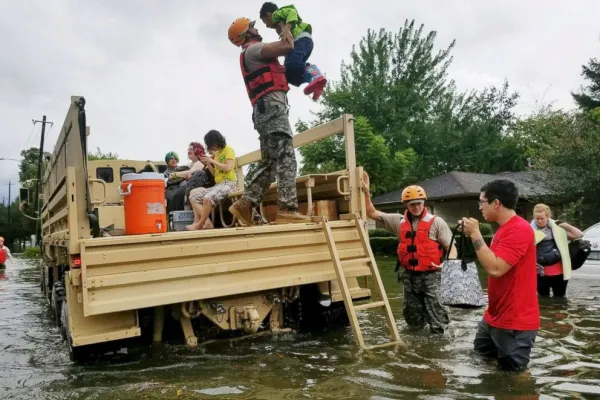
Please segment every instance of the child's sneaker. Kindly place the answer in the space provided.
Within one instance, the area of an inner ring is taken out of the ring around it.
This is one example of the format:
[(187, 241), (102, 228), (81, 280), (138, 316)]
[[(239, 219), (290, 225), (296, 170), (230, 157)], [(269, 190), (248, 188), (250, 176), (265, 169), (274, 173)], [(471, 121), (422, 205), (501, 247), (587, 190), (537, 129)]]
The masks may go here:
[(316, 101), (320, 96), (323, 92), (327, 82), (327, 80), (320, 70), (316, 65), (312, 64), (307, 64), (305, 71), (305, 81), (309, 84), (305, 87), (304, 92), (306, 95), (313, 94), (313, 100)]

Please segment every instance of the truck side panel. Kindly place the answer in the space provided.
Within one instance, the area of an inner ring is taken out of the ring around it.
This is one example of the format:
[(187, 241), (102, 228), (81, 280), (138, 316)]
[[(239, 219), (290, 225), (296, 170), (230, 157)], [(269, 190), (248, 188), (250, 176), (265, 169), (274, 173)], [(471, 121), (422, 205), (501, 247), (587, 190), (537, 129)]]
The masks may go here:
[[(79, 254), (79, 240), (89, 238), (90, 234), (89, 222), (86, 212), (86, 181), (85, 170), (81, 167), (85, 161), (83, 152), (78, 119), (79, 108), (77, 104), (82, 98), (78, 96), (72, 96), (70, 107), (60, 131), (60, 134), (43, 180), (45, 204), (42, 209), (42, 231), (44, 250), (46, 261), (65, 262), (56, 259), (57, 255), (62, 252), (59, 248), (67, 248), (69, 254)], [(89, 129), (85, 126), (86, 134), (89, 134)]]
[[(104, 238), (82, 241), (82, 276), (84, 315), (86, 316), (231, 295), (334, 280), (336, 276), (324, 233), (319, 224), (292, 224), (287, 225), (190, 232), (176, 232), (159, 235), (150, 235)], [(333, 221), (332, 226), (335, 240), (348, 278), (370, 275), (369, 269), (356, 227), (352, 221)]]
[[(81, 286), (75, 286), (70, 284), (66, 285), (67, 297), (66, 307), (68, 307), (69, 312), (65, 315), (68, 320), (66, 326), (68, 327), (70, 336), (74, 346), (79, 346), (102, 342), (141, 336), (141, 331), (137, 316), (137, 311), (126, 311), (87, 317), (83, 315)], [(73, 271), (67, 273), (67, 281), (74, 279), (73, 275)]]

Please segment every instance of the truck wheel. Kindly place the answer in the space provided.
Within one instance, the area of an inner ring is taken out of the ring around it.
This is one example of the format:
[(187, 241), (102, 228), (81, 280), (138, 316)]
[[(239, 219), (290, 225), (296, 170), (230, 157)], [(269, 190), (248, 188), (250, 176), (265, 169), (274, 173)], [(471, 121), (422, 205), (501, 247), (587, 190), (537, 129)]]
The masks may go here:
[(44, 289), (44, 293), (47, 300), (50, 305), (52, 306), (52, 297), (53, 277), (52, 270), (47, 265), (43, 265)]
[(61, 281), (55, 282), (52, 288), (51, 301), (55, 321), (57, 326), (61, 327), (61, 311), (66, 292), (63, 285)]
[(86, 346), (82, 346), (74, 347), (72, 342), (72, 338), (69, 330), (68, 317), (68, 308), (67, 304), (66, 299), (63, 298), (61, 305), (60, 324), (61, 334), (66, 343), (68, 347), (69, 355), (70, 360), (76, 362), (84, 360), (86, 355)]
[(45, 293), (45, 273), (44, 275), (45, 267), (43, 266), (41, 266), (40, 271), (40, 289), (42, 293)]

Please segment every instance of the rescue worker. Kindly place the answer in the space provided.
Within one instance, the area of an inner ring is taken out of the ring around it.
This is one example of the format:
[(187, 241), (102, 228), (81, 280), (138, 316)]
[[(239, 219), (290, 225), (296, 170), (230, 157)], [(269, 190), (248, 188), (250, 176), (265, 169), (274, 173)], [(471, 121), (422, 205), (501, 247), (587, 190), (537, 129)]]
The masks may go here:
[[(422, 329), (429, 325), (430, 331), (436, 334), (443, 334), (450, 320), (447, 308), (440, 301), (441, 267), (445, 255), (449, 250), (452, 234), (451, 230), (443, 219), (428, 212), (424, 204), (427, 198), (425, 191), (422, 187), (414, 185), (408, 186), (402, 191), (401, 198), (407, 209), (404, 214), (392, 213), (386, 213), (376, 210), (370, 198), (369, 185), (369, 178), (365, 171), (363, 175), (363, 186), (366, 194), (365, 199), (367, 217), (376, 221), (378, 228), (382, 228), (398, 237), (399, 243), (397, 251), (399, 264), (403, 271), (399, 274), (399, 281), (403, 282), (404, 287), (403, 316), (408, 326), (413, 329)], [(456, 258), (456, 249), (453, 245), (450, 256)]]
[(254, 22), (247, 18), (238, 18), (230, 26), (228, 32), (229, 39), (234, 45), (242, 47), (239, 62), (247, 93), (253, 109), (252, 117), (255, 129), (259, 134), (261, 160), (240, 200), (236, 201), (229, 209), (242, 225), (252, 225), (252, 209), (260, 204), (264, 195), (276, 177), (277, 181), (278, 199), (279, 209), (277, 213), (275, 223), (310, 222), (310, 218), (299, 213), (296, 188), (296, 179), (297, 164), (292, 140), (293, 134), (288, 115), (287, 93), (289, 89), (284, 67), (278, 62), (278, 57), (287, 55), (294, 47), (284, 40), (264, 44), (258, 31), (254, 26)]
[(0, 270), (2, 270), (6, 268), (6, 267), (5, 263), (8, 258), (11, 262), (14, 262), (14, 259), (12, 257), (10, 250), (4, 244), (4, 238), (0, 236)]

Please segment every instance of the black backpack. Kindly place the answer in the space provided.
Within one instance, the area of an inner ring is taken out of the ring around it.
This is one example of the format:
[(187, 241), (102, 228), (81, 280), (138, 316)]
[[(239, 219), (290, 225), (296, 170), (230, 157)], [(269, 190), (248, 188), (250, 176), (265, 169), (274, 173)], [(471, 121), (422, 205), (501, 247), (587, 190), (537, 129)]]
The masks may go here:
[(584, 264), (588, 257), (591, 251), (591, 244), (589, 241), (581, 239), (577, 239), (569, 242), (569, 250), (571, 261), (571, 269), (576, 270), (580, 268)]

